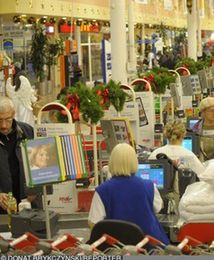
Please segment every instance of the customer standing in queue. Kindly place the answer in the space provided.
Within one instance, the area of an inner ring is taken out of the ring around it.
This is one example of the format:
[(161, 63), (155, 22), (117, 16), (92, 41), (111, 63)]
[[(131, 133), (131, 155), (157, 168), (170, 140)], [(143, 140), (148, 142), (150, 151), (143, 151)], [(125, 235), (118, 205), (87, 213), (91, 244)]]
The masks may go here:
[[(169, 143), (165, 145), (154, 150), (149, 156), (148, 160), (157, 159), (157, 154), (165, 154), (168, 158), (172, 160), (173, 164), (179, 169), (188, 169), (193, 171), (199, 179), (205, 168), (195, 154), (191, 151), (183, 147), (182, 146), (182, 142), (186, 134), (186, 128), (183, 122), (179, 120), (174, 120), (176, 121), (171, 121), (166, 124), (164, 128), (164, 136)], [(179, 188), (179, 177), (177, 171), (176, 173), (173, 186), (173, 192), (168, 193), (168, 198), (174, 200), (177, 206), (179, 201), (179, 200), (182, 195)]]
[(109, 171), (111, 172), (112, 178), (97, 187), (93, 198), (89, 214), (89, 225), (92, 227), (96, 223), (104, 219), (113, 219), (129, 221), (138, 225), (142, 229), (145, 234), (152, 236), (168, 245), (169, 241), (163, 229), (159, 223), (155, 214), (155, 212), (159, 212), (162, 207), (162, 200), (157, 189), (150, 180), (144, 180), (134, 175), (138, 168), (138, 162), (135, 150), (128, 143), (122, 143), (115, 146), (111, 153), (109, 163)]
[(162, 153), (166, 155), (175, 163), (178, 168), (188, 168), (195, 172), (200, 179), (200, 176), (203, 172), (205, 168), (195, 154), (191, 151), (183, 147), (182, 146), (182, 142), (186, 134), (186, 129), (185, 125), (182, 121), (178, 120), (174, 120), (167, 123), (164, 128), (164, 137), (168, 140), (168, 144), (165, 145), (154, 150), (150, 155), (148, 159), (155, 159), (158, 154)]
[(203, 161), (214, 159), (214, 97), (209, 96), (201, 100), (200, 104), (199, 105), (199, 110), (201, 114), (201, 120), (196, 123), (193, 127), (193, 131), (200, 135), (200, 159)]
[(18, 203), (24, 198), (26, 197), (25, 190), (25, 180), (22, 160), (21, 157), (21, 151), (20, 144), (22, 140), (27, 139), (33, 139), (33, 128), (29, 125), (25, 123), (16, 121), (14, 118), (15, 114), (15, 109), (12, 100), (7, 97), (0, 96), (0, 212), (7, 209), (7, 193), (12, 192)]

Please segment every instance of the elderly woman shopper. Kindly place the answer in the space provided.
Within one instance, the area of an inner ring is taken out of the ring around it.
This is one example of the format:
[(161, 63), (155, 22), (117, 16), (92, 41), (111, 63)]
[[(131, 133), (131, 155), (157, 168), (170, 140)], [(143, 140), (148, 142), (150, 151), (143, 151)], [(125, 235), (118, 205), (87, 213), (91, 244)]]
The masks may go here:
[(214, 159), (214, 97), (207, 97), (203, 99), (202, 100), (199, 105), (199, 110), (201, 114), (202, 119), (193, 126), (193, 131), (200, 135), (200, 152), (201, 150), (200, 159), (203, 161)]

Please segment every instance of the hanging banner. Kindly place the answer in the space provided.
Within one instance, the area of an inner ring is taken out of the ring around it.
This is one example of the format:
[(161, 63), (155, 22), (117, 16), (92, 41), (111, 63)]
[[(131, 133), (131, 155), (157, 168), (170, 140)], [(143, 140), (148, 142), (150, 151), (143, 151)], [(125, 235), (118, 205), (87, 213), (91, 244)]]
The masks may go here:
[(111, 55), (111, 43), (107, 40), (102, 40), (102, 68), (103, 80), (106, 85), (111, 78), (112, 72)]

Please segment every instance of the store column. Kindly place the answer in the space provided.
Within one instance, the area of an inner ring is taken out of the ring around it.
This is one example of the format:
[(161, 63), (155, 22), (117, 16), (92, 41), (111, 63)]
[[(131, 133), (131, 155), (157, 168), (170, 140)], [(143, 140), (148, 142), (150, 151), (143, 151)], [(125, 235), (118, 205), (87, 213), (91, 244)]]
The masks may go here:
[(197, 56), (200, 57), (202, 56), (202, 44), (201, 29), (201, 17), (200, 17), (202, 12), (204, 11), (199, 4), (199, 2), (196, 3), (197, 9), (196, 7), (197, 11)]
[(197, 1), (193, 0), (192, 3), (191, 7), (188, 8), (187, 21), (188, 42), (188, 56), (196, 61), (197, 59), (197, 17), (196, 2)]
[(136, 56), (135, 47), (134, 30), (134, 16), (135, 18), (134, 11), (134, 0), (129, 0), (128, 5), (129, 3), (128, 10), (128, 26), (129, 44), (129, 72), (136, 72)]
[(120, 81), (122, 83), (127, 83), (127, 73), (126, 69), (127, 61), (126, 38), (126, 32), (125, 11), (125, 0), (111, 0), (111, 7), (110, 5), (111, 13), (111, 49), (112, 71), (112, 79), (116, 81)]

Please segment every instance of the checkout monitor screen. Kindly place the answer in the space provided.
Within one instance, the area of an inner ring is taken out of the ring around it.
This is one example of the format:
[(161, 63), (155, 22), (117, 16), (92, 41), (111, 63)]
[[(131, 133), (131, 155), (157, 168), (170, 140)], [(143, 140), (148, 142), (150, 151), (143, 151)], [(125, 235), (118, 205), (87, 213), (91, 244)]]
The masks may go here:
[(200, 122), (200, 118), (198, 117), (188, 117), (187, 120), (187, 126), (186, 124), (187, 128), (188, 129), (193, 130), (193, 128), (196, 123), (198, 123), (199, 120)]
[(194, 125), (200, 120), (198, 119), (190, 119), (189, 122), (189, 128), (192, 129), (193, 129)]
[(185, 136), (182, 142), (182, 146), (188, 150), (193, 151), (193, 143), (192, 136)]
[(157, 188), (161, 190), (162, 189), (164, 188), (164, 165), (156, 163), (157, 164), (149, 163), (139, 163), (138, 166), (138, 170), (136, 174), (136, 176), (137, 176), (143, 179), (150, 180), (155, 184)]

